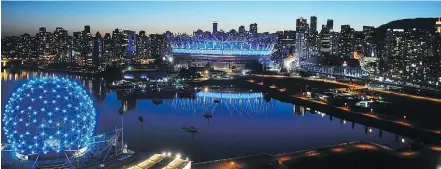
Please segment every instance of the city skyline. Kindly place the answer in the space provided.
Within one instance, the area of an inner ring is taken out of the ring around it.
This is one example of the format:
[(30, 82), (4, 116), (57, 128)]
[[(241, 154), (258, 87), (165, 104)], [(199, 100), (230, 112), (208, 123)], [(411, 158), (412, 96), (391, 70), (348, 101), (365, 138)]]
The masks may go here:
[[(250, 23), (258, 23), (258, 32), (274, 32), (282, 30), (295, 30), (297, 18), (303, 17), (310, 22), (310, 16), (317, 16), (317, 30), (321, 31), (321, 25), (326, 23), (326, 19), (334, 19), (334, 30), (339, 31), (341, 25), (348, 24), (359, 32), (365, 24), (376, 27), (394, 20), (410, 18), (429, 17), (437, 17), (441, 15), (441, 11), (437, 10), (441, 8), (441, 2), (409, 2), (405, 3), (395, 2), (280, 2), (276, 3), (270, 2), (2, 2), (2, 36), (16, 36), (26, 33), (33, 35), (38, 32), (38, 28), (45, 27), (51, 32), (57, 27), (62, 27), (69, 31), (69, 36), (74, 32), (83, 30), (84, 25), (90, 25), (93, 33), (99, 31), (102, 35), (112, 32), (115, 28), (138, 31), (144, 30), (149, 34), (170, 31), (176, 33), (190, 33), (199, 29), (206, 31), (212, 31), (212, 21), (217, 21), (219, 30), (229, 31), (231, 28), (236, 30), (243, 24), (248, 31)], [(100, 8), (84, 8), (84, 6), (96, 6)], [(346, 9), (343, 13), (341, 9)]]

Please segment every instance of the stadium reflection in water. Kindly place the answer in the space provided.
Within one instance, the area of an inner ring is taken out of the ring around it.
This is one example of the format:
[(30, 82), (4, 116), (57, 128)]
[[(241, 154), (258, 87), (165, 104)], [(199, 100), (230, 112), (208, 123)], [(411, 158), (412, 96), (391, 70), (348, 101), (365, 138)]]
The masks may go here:
[[(305, 107), (281, 102), (270, 98), (261, 93), (252, 92), (245, 90), (239, 92), (235, 91), (202, 91), (196, 94), (196, 98), (180, 98), (175, 94), (170, 97), (159, 97), (151, 96), (138, 99), (136, 97), (124, 96), (123, 93), (110, 90), (107, 83), (101, 79), (81, 76), (38, 72), (23, 72), (17, 73), (2, 72), (2, 100), (8, 100), (13, 91), (30, 79), (45, 76), (62, 76), (78, 80), (91, 94), (96, 104), (97, 114), (97, 126), (95, 130), (95, 135), (111, 131), (121, 126), (121, 115), (117, 112), (121, 107), (127, 111), (123, 114), (124, 124), (124, 139), (130, 149), (154, 153), (166, 151), (178, 152), (196, 161), (202, 161), (230, 157), (264, 153), (279, 153), (319, 147), (335, 144), (345, 141), (370, 141), (394, 148), (405, 148), (414, 142), (410, 139), (382, 130), (359, 124), (343, 119), (333, 117), (324, 112), (320, 112), (311, 107)], [(182, 129), (196, 127), (198, 131), (192, 139), (192, 134)], [(140, 122), (138, 117), (143, 117), (144, 121)], [(2, 102), (4, 108), (6, 103)], [(2, 129), (2, 138), (4, 133)]]

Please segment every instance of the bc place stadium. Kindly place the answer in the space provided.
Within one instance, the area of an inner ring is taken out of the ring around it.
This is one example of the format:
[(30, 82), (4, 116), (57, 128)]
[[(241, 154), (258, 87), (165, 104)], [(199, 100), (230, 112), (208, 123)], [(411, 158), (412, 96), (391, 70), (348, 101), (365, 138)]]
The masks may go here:
[(209, 62), (216, 66), (236, 64), (244, 63), (247, 61), (255, 61), (269, 58), (269, 57), (275, 50), (275, 46), (277, 42), (277, 35), (275, 34), (253, 32), (253, 33), (245, 31), (241, 32), (229, 31), (231, 32), (217, 31), (217, 22), (213, 26), (213, 32), (203, 31), (199, 30), (193, 33), (193, 35), (184, 34), (172, 35), (168, 35), (167, 39), (174, 57), (180, 61), (180, 63), (197, 64), (205, 64)]

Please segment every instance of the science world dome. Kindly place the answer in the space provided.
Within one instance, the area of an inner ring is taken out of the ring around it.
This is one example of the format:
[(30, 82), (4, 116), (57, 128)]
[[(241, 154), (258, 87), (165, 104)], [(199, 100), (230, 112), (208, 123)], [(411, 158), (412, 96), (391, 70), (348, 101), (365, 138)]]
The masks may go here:
[(31, 80), (19, 88), (13, 93), (4, 109), (3, 118), (3, 129), (7, 139), (7, 143), (10, 149), (22, 155), (40, 155), (58, 153), (65, 151), (75, 152), (87, 149), (87, 145), (91, 142), (95, 127), (96, 117), (95, 109), (92, 101), (89, 95), (80, 84), (66, 78), (54, 77), (48, 77)]

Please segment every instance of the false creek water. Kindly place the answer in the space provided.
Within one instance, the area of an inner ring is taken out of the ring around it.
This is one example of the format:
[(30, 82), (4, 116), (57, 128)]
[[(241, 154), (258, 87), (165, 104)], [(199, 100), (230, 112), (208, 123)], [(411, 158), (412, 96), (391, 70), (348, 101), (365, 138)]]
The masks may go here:
[[(178, 152), (194, 161), (203, 161), (231, 157), (265, 153), (278, 153), (289, 152), (306, 149), (311, 149), (347, 141), (370, 141), (394, 148), (404, 148), (412, 144), (412, 140), (401, 136), (378, 129), (329, 116), (324, 112), (316, 112), (312, 106), (308, 108), (282, 102), (272, 99), (264, 98), (262, 93), (251, 92), (247, 90), (234, 92), (226, 94), (218, 91), (209, 91), (197, 94), (196, 99), (181, 99), (177, 97), (160, 101), (153, 99), (121, 100), (116, 91), (112, 91), (104, 80), (90, 77), (43, 72), (29, 71), (23, 71), (19, 73), (11, 73), (3, 71), (1, 75), (1, 105), (3, 109), (14, 90), (31, 79), (48, 76), (62, 76), (76, 80), (84, 86), (86, 90), (90, 92), (97, 110), (97, 125), (94, 130), (96, 134), (108, 132), (116, 128), (121, 128), (122, 117), (124, 125), (124, 140), (130, 149), (143, 152), (161, 152), (165, 151)], [(196, 127), (199, 131), (193, 136), (182, 127)], [(117, 112), (122, 107), (129, 110), (122, 116)], [(213, 117), (208, 119), (204, 117), (204, 113), (210, 113)], [(142, 124), (139, 119), (140, 115), (145, 120)], [(214, 100), (220, 100), (220, 103), (215, 103)], [(4, 134), (2, 129), (2, 138)]]

